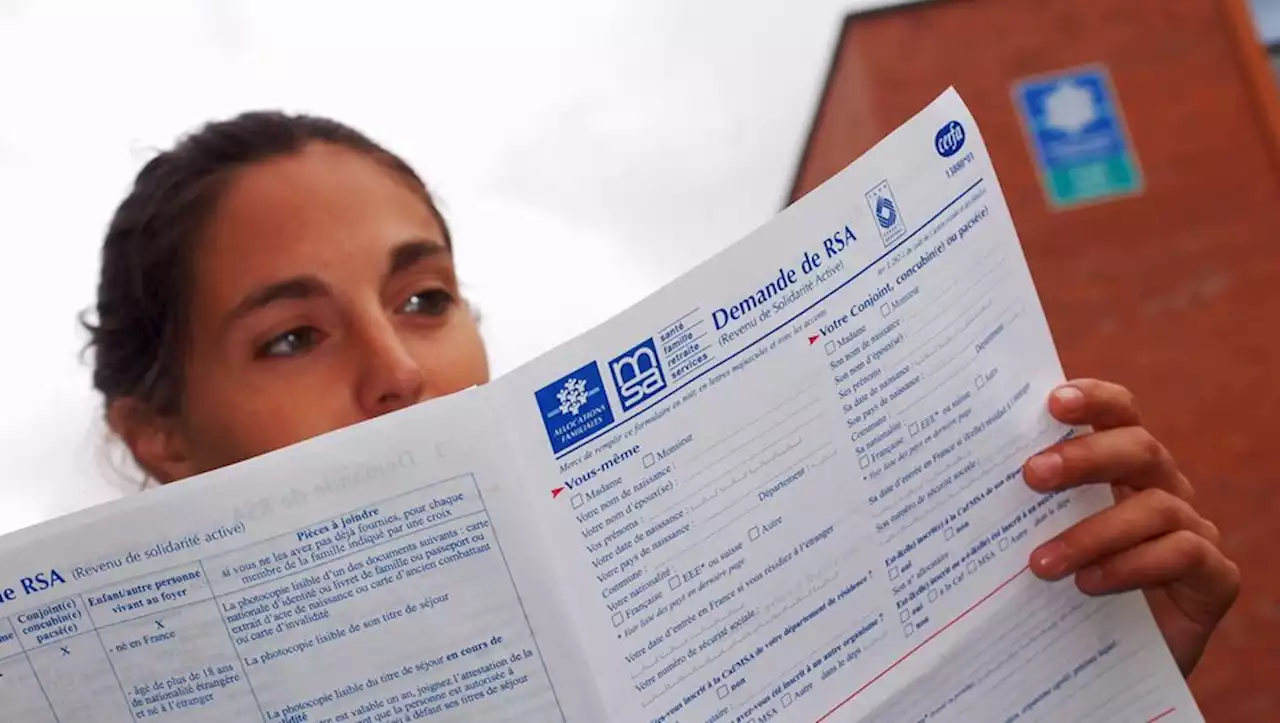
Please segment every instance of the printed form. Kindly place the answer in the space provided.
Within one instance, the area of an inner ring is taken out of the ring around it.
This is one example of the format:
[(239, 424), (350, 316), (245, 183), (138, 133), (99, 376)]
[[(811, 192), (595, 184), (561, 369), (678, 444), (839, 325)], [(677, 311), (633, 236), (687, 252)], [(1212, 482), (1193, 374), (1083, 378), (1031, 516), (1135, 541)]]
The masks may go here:
[(1076, 433), (1048, 417), (1045, 396), (1064, 376), (979, 129), (956, 93), (950, 90), (862, 158), (747, 238), (618, 317), (491, 384), (418, 406), (187, 481), (0, 538), (0, 715), (23, 723), (537, 721), (597, 723), (916, 721), (1200, 721), (1199, 713), (1140, 594), (1095, 599), (1033, 577), (1025, 564), (1034, 545), (1111, 502), (1105, 488), (1042, 496), (1022, 484), (1020, 464), (1036, 450)]
[(1023, 484), (1020, 467), (1032, 453), (1072, 433), (1049, 417), (1045, 400), (1064, 375), (990, 160), (972, 117), (952, 90), (847, 169), (737, 245), (597, 330), (516, 372), (507, 407), (518, 410), (526, 386), (562, 391), (571, 380), (586, 394), (574, 416), (544, 398), (538, 409), (551, 443), (525, 431), (526, 463), (563, 490), (538, 500), (561, 590), (611, 721), (1102, 721), (1199, 720), (1199, 715), (1140, 596), (1088, 600), (1068, 581), (1053, 586), (1033, 578), (1026, 565), (1034, 545), (1112, 501), (1105, 489), (1042, 497)]
[(0, 719), (24, 723), (125, 723), (129, 721), (489, 721), (564, 721), (542, 655), (555, 644), (539, 646), (511, 570), (520, 549), (518, 527), (497, 533), (509, 496), (492, 486), (504, 473), (490, 461), (488, 406), (472, 391), (348, 429), (339, 438), (319, 439), (181, 484), (144, 494), (4, 538), (0, 564)]

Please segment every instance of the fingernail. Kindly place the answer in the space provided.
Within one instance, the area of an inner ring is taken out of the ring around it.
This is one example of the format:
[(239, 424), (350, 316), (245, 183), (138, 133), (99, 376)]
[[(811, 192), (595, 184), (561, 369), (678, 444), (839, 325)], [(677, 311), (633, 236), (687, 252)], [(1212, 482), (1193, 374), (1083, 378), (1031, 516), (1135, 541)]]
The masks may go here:
[(1060, 479), (1063, 463), (1061, 456), (1057, 453), (1049, 452), (1033, 456), (1027, 463), (1027, 467), (1033, 479), (1027, 480), (1041, 487), (1051, 487)]
[(1083, 407), (1084, 401), (1084, 395), (1079, 389), (1073, 386), (1065, 386), (1057, 388), (1052, 394), (1065, 411), (1072, 412), (1076, 411)]
[(1033, 560), (1041, 575), (1056, 579), (1060, 577), (1066, 565), (1066, 545), (1059, 541), (1052, 541), (1038, 548), (1033, 554)]

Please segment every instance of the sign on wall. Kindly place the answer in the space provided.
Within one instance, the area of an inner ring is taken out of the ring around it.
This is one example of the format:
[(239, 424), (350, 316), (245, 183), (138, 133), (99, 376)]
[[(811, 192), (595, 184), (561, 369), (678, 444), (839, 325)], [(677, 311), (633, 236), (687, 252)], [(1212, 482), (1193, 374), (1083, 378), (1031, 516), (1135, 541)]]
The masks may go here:
[(1020, 80), (1014, 84), (1014, 101), (1027, 134), (1033, 157), (1051, 206), (1058, 209), (1142, 193), (1143, 184), (1141, 169), (1121, 113), (1118, 99), (1105, 66), (1093, 65)]

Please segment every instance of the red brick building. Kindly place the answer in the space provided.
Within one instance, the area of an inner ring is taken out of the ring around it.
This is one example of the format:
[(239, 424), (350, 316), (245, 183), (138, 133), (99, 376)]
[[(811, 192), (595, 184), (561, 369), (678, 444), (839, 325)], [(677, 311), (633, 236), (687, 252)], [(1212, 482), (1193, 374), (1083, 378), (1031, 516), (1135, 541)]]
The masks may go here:
[[(852, 15), (846, 20), (790, 195), (796, 199), (838, 171), (952, 84), (970, 106), (988, 143), (1069, 375), (1099, 376), (1124, 382), (1137, 392), (1152, 429), (1169, 445), (1200, 491), (1198, 506), (1224, 530), (1224, 546), (1243, 568), (1245, 592), (1190, 682), (1210, 721), (1280, 720), (1280, 464), (1276, 464), (1280, 421), (1280, 103), (1266, 50), (1258, 43), (1244, 0), (934, 0)], [(1143, 174), (1140, 194), (1067, 209), (1050, 208), (1014, 98), (1013, 87), (1021, 79), (1092, 63), (1106, 67)]]

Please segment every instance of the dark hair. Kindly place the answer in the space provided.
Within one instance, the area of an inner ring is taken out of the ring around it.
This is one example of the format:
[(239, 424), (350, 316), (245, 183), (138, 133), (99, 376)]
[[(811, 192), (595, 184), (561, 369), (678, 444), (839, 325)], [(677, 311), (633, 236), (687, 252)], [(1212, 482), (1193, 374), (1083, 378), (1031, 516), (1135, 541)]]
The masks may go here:
[(394, 171), (420, 191), (443, 228), (445, 244), (451, 245), (448, 229), (424, 183), (406, 162), (355, 129), (327, 118), (271, 112), (249, 112), (225, 121), (211, 122), (181, 139), (175, 147), (154, 157), (139, 171), (130, 193), (115, 212), (103, 244), (95, 322), (82, 320), (91, 337), (88, 348), (94, 353), (93, 385), (108, 400), (132, 396), (161, 414), (173, 414), (181, 408), (186, 330), (195, 247), (232, 174), (250, 164), (298, 152), (311, 142), (326, 142), (364, 153)]

